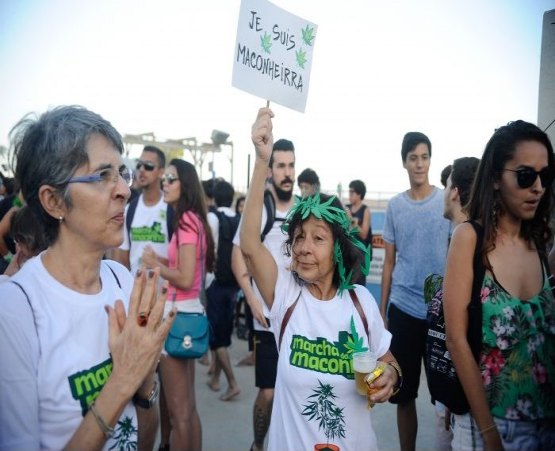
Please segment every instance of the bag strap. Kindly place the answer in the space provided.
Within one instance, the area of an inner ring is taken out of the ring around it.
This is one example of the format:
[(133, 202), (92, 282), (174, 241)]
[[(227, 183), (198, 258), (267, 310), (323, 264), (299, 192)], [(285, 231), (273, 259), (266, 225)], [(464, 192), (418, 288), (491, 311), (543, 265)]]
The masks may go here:
[(279, 340), (278, 347), (278, 352), (281, 347), (281, 344), (285, 329), (288, 323), (292, 313), (295, 308), (300, 297), (302, 292), (302, 287), (296, 299), (287, 310), (285, 314), (281, 324)]
[(477, 236), (473, 259), (473, 282), (470, 303), (468, 308), (474, 310), (474, 322), (469, 321), (468, 326), (467, 338), (474, 357), (478, 363), (480, 355), (482, 347), (482, 315), (481, 290), (485, 273), (485, 267), (483, 261), (483, 255), (482, 251), (483, 247), (484, 231), (481, 225), (474, 221), (466, 221), (471, 224), (475, 231)]
[[(350, 289), (349, 292), (352, 301), (363, 323), (368, 340), (369, 345), (370, 347), (370, 340), (368, 324), (366, 316), (356, 293), (354, 289)], [(287, 310), (282, 321), (280, 329), (280, 333), (278, 347), (278, 352), (281, 347), (281, 344), (285, 329), (295, 308), (300, 297), (302, 292), (302, 287), (296, 299)]]
[(173, 234), (174, 213), (174, 209), (168, 204), (167, 203), (166, 212), (166, 224), (168, 236), (168, 244), (171, 239)]
[(121, 289), (122, 287), (118, 277), (113, 269), (110, 265), (111, 264), (106, 263), (108, 267), (112, 273), (116, 281), (119, 288)]
[(276, 219), (276, 207), (272, 192), (268, 190), (265, 190), (264, 195), (264, 205), (266, 209), (267, 218), (266, 223), (262, 232), (261, 237), (261, 241), (265, 241), (264, 240), (266, 236), (272, 228), (274, 223)]
[(538, 252), (545, 272), (548, 276), (548, 280), (551, 288), (551, 292), (555, 298), (555, 278), (553, 274), (551, 272), (547, 255), (543, 252)]
[(354, 289), (350, 289), (349, 292), (351, 298), (356, 309), (360, 316), (368, 339), (369, 345), (370, 347), (370, 342), (369, 329), (368, 325), (367, 318), (362, 307), (357, 295)]
[(137, 207), (140, 196), (138, 196), (130, 202), (127, 209), (127, 212), (125, 220), (126, 220), (126, 227), (128, 238), (130, 248), (131, 246), (131, 238), (130, 231), (135, 212)]
[(22, 286), (22, 285), (17, 282), (13, 280), (10, 280), (12, 283), (19, 287), (19, 288), (23, 293), (25, 297), (31, 311), (33, 317), (33, 321), (35, 325), (35, 331), (38, 338), (38, 329), (36, 321), (35, 313), (28, 295)]
[(482, 253), (484, 232), (482, 226), (474, 221), (468, 221), (473, 227), (477, 236), (475, 249), (473, 259), (473, 266), (474, 274), (472, 291), (471, 304), (476, 305), (481, 304), (480, 296), (475, 295), (480, 292), (485, 272)]

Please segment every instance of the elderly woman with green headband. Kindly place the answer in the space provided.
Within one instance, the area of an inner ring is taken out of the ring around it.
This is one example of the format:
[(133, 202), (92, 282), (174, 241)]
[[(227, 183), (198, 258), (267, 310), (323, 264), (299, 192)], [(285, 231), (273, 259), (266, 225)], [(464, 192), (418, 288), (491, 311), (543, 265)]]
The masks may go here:
[(267, 108), (261, 108), (252, 129), (252, 139), (256, 152), (256, 161), (240, 228), (241, 248), (253, 277), (271, 313), (270, 321), (280, 352), (268, 450), (317, 449), (321, 446), (344, 451), (378, 448), (365, 397), (358, 394), (355, 386), (352, 359), (353, 353), (370, 349), (378, 357), (377, 378), (368, 383), (368, 402), (373, 404), (386, 402), (399, 387), (402, 381), (401, 371), (389, 349), (391, 334), (385, 329), (375, 300), (366, 288), (351, 282), (359, 273), (367, 274), (369, 267), (368, 249), (356, 238), (341, 204), (336, 198), (321, 194), (297, 200), (282, 228), (284, 232), (284, 252), (292, 257), (291, 268), (280, 269), (260, 239), (260, 229), (264, 189), (273, 142), (272, 127), (273, 112)]

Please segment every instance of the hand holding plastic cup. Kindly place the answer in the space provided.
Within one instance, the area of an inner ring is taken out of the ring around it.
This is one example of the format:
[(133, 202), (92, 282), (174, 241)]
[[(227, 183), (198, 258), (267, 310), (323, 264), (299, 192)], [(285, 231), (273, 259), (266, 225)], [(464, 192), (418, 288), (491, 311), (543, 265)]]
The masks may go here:
[(374, 380), (381, 376), (384, 371), (386, 364), (382, 362), (378, 362), (377, 365), (364, 379), (367, 386), (367, 391), (368, 411), (376, 404), (371, 400), (371, 395), (379, 391), (382, 388), (374, 388), (370, 387), (370, 386)]

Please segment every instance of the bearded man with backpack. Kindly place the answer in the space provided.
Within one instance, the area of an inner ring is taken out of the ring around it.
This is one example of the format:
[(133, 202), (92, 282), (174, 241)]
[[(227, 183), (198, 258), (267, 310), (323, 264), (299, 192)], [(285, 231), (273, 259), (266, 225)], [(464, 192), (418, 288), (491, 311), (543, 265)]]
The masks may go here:
[(206, 289), (207, 303), (207, 315), (212, 328), (210, 340), (210, 348), (213, 352), (214, 358), (214, 367), (208, 385), (213, 391), (220, 391), (219, 381), (222, 370), (228, 382), (228, 390), (220, 396), (220, 400), (228, 402), (240, 393), (240, 389), (235, 378), (227, 349), (231, 344), (236, 299), (239, 288), (231, 267), (233, 240), (238, 227), (240, 218), (231, 207), (234, 196), (234, 187), (226, 181), (221, 180), (214, 185), (213, 192), (216, 210), (208, 214), (216, 249), (216, 267), (213, 280)]

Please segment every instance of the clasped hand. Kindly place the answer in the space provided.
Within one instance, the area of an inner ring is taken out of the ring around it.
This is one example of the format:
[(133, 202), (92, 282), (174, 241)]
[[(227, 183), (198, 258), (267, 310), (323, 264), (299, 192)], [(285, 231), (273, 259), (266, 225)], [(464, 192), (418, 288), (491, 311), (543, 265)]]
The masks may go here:
[(162, 346), (167, 336), (175, 317), (175, 310), (171, 311), (165, 321), (163, 318), (164, 308), (167, 295), (167, 281), (163, 284), (162, 288), (158, 294), (159, 267), (152, 270), (140, 270), (136, 274), (127, 315), (121, 299), (116, 301), (114, 307), (106, 306), (109, 318), (109, 346), (113, 362), (112, 377), (117, 379), (121, 384), (121, 388), (129, 398), (142, 387), (142, 383), (151, 384), (152, 377), (160, 357)]

